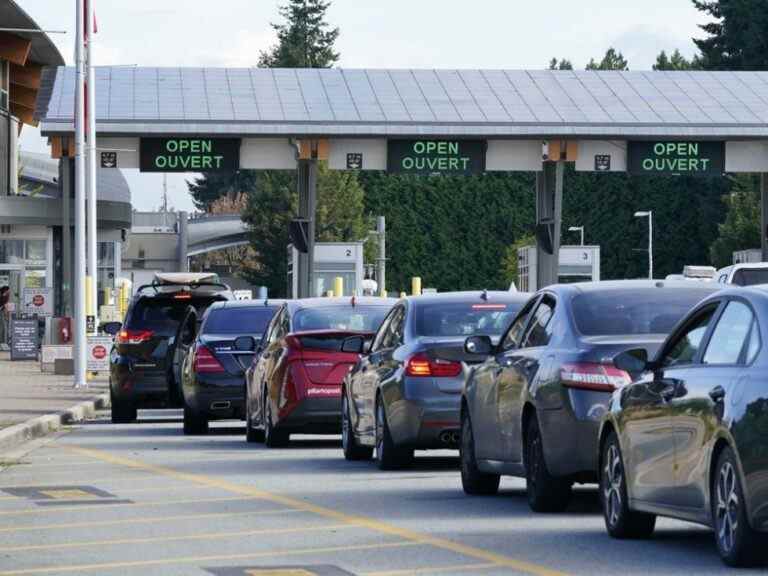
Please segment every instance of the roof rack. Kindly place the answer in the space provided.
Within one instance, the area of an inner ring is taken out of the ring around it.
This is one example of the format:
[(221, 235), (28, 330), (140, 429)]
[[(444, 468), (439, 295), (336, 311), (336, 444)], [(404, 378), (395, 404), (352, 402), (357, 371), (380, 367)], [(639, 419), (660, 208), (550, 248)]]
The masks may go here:
[(137, 294), (145, 290), (153, 289), (156, 294), (160, 293), (162, 288), (189, 288), (190, 290), (203, 287), (214, 287), (221, 288), (225, 290), (232, 290), (228, 285), (218, 282), (188, 282), (184, 283), (180, 282), (177, 283), (163, 282), (158, 283), (153, 281), (152, 283), (139, 286), (136, 291)]

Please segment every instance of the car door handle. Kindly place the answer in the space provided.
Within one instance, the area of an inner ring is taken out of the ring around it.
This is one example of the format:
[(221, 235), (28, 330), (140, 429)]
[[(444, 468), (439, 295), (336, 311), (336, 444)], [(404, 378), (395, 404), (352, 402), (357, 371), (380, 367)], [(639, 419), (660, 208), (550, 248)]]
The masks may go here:
[(708, 393), (711, 399), (716, 403), (721, 402), (724, 398), (726, 394), (725, 390), (722, 386), (718, 385), (711, 389)]

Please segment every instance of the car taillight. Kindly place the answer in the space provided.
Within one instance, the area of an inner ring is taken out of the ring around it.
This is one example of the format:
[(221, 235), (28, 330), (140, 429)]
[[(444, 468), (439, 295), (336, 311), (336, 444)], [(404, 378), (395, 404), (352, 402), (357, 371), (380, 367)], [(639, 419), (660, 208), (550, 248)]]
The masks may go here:
[(616, 389), (631, 383), (631, 378), (628, 373), (611, 365), (595, 363), (574, 363), (562, 365), (560, 372), (560, 378), (563, 385), (567, 387), (588, 390), (607, 392), (612, 392)]
[(197, 373), (219, 373), (224, 371), (224, 368), (217, 358), (216, 358), (206, 346), (200, 346), (196, 349), (193, 369)]
[(418, 354), (411, 357), (408, 361), (406, 367), (406, 375), (416, 377), (456, 377), (462, 372), (462, 366), (460, 362), (431, 358), (423, 354)]
[(153, 331), (149, 330), (133, 330), (127, 329), (125, 330), (120, 330), (117, 335), (115, 340), (117, 344), (140, 344), (149, 341), (154, 335)]

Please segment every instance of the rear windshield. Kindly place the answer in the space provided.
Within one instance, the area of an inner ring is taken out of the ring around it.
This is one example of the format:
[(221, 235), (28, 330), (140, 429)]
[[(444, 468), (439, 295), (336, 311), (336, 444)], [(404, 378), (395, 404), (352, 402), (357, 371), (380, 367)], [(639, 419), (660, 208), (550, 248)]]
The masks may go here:
[(222, 308), (211, 310), (203, 327), (203, 332), (211, 334), (263, 334), (266, 328), (277, 309), (273, 307), (268, 307), (262, 306), (250, 308), (246, 307)]
[(417, 307), (415, 317), (415, 333), (419, 336), (459, 336), (482, 335), (497, 336), (503, 333), (524, 303), (469, 303), (446, 302), (440, 303), (421, 304)]
[(175, 299), (165, 297), (161, 298), (142, 298), (135, 304), (127, 321), (126, 328), (137, 330), (151, 330), (157, 333), (170, 336), (175, 334), (179, 324), (184, 318), (189, 306), (193, 306), (196, 310), (200, 319), (202, 314), (214, 301), (218, 301), (218, 298), (209, 298)]
[(655, 288), (624, 290), (613, 290), (580, 294), (573, 299), (573, 313), (577, 328), (581, 334), (588, 336), (606, 336), (644, 334), (668, 334), (679, 320), (697, 303), (714, 291), (710, 289), (701, 289), (693, 285), (689, 289), (665, 289)]
[(391, 308), (382, 306), (336, 306), (334, 307), (324, 307), (300, 309), (294, 314), (292, 331), (297, 332), (328, 329), (350, 331), (375, 332)]
[(736, 271), (733, 276), (732, 283), (741, 286), (749, 286), (763, 284), (768, 284), (768, 269), (755, 269), (743, 268)]

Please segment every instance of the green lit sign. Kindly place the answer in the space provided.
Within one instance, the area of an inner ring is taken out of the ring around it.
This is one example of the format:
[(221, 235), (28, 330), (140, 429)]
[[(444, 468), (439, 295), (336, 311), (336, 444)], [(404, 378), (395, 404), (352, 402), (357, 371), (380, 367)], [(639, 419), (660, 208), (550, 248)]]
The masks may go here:
[(725, 167), (725, 142), (707, 141), (635, 141), (628, 143), (628, 172), (635, 174), (677, 175), (698, 176), (719, 176), (723, 174)]
[(395, 173), (422, 174), (469, 175), (482, 173), (485, 169), (486, 142), (481, 140), (388, 140), (388, 172)]
[(172, 137), (168, 138), (141, 138), (140, 147), (140, 172), (175, 172), (230, 171), (239, 169), (240, 140), (231, 138), (205, 138)]

